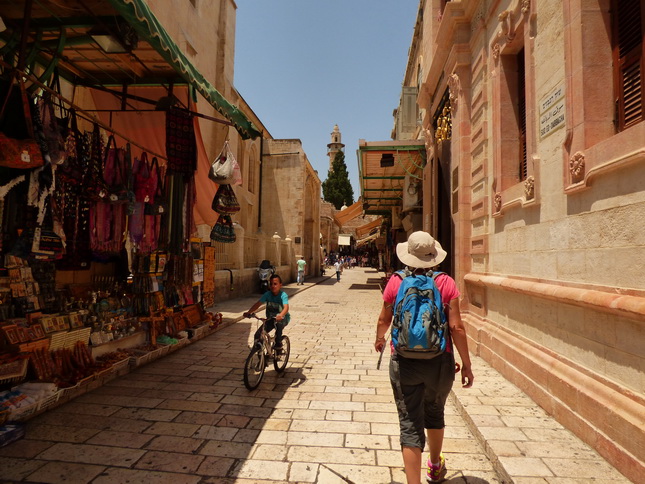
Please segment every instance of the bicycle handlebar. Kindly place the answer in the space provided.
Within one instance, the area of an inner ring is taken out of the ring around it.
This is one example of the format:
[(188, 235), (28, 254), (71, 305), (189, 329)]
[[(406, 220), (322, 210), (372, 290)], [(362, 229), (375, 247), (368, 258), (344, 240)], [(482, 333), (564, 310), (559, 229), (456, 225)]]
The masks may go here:
[(243, 316), (247, 318), (252, 319), (254, 318), (260, 321), (265, 322), (272, 319), (275, 319), (275, 317), (269, 318), (263, 318), (258, 316), (254, 313), (244, 313)]

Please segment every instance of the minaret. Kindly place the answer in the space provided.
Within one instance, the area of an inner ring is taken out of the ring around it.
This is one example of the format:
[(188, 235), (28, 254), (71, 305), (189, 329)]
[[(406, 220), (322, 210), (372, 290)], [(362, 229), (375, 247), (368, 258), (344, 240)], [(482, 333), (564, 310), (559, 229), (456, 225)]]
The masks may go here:
[(331, 134), (331, 143), (327, 144), (328, 149), (329, 165), (329, 172), (333, 171), (333, 162), (337, 152), (344, 152), (345, 145), (341, 142), (341, 134), (338, 125), (336, 124), (333, 129), (333, 131)]

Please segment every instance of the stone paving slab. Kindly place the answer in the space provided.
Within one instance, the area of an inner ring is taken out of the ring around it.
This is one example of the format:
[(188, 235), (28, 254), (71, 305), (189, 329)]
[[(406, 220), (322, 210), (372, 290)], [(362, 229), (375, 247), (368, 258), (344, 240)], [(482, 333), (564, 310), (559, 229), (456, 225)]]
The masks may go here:
[[(273, 483), (401, 483), (405, 482), (398, 438), (398, 425), (387, 371), (389, 356), (385, 355), (381, 370), (376, 370), (377, 357), (372, 348), (376, 320), (381, 304), (380, 289), (364, 283), (381, 275), (370, 269), (345, 270), (340, 282), (325, 277), (309, 279), (304, 286), (287, 285), (293, 321), (286, 330), (292, 341), (292, 354), (285, 373), (278, 376), (270, 366), (260, 387), (251, 393), (242, 385), (242, 370), (257, 322), (242, 319), (242, 315), (260, 296), (222, 302), (212, 309), (223, 314), (224, 322), (217, 331), (29, 421), (26, 438), (0, 449), (0, 482), (16, 482), (244, 484)], [(478, 358), (474, 358), (475, 388), (467, 389), (456, 387), (446, 409), (447, 426), (444, 450), (448, 466), (447, 482), (477, 484), (551, 484), (602, 481), (627, 482), (592, 450), (551, 419), (527, 397)]]
[(458, 385), (453, 386), (452, 400), (485, 450), (502, 481), (528, 484), (569, 483), (597, 481), (602, 482), (625, 483), (631, 482), (616, 470), (596, 452), (550, 416), (518, 388), (509, 382), (481, 358), (471, 355), (475, 376), (475, 388), (465, 390)]

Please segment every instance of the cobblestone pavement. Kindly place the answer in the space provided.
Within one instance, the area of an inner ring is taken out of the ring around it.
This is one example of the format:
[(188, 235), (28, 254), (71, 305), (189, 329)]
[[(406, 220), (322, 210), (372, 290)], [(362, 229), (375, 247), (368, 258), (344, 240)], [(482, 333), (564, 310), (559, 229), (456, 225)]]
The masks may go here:
[[(345, 271), (339, 283), (333, 278), (316, 278), (301, 286), (291, 284), (284, 287), (290, 296), (292, 321), (285, 331), (292, 341), (291, 357), (285, 373), (278, 376), (270, 366), (259, 389), (249, 393), (242, 383), (242, 370), (256, 324), (240, 316), (257, 298), (242, 298), (222, 303), (212, 309), (222, 312), (228, 324), (212, 334), (29, 421), (25, 438), (0, 449), (0, 477), (2, 482), (101, 483), (260, 483), (264, 482), (369, 483), (404, 483), (398, 439), (398, 425), (387, 374), (388, 356), (377, 371), (377, 357), (372, 348), (376, 318), (381, 305), (380, 275), (376, 270), (357, 268)], [(512, 482), (527, 484), (588, 482), (595, 477), (602, 481), (628, 482), (596, 454), (551, 419), (517, 389), (479, 359), (475, 358), (475, 388), (458, 389), (447, 407), (447, 427), (444, 451), (449, 469), (446, 482), (478, 484)]]

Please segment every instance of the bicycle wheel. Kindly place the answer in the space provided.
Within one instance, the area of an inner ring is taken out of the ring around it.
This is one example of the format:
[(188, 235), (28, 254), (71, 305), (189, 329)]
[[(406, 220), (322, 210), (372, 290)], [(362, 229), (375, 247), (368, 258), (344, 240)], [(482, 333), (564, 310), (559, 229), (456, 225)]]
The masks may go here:
[(263, 348), (259, 345), (254, 346), (246, 360), (244, 368), (244, 383), (248, 390), (254, 390), (260, 383), (263, 377), (265, 370), (265, 357)]
[(290, 354), (290, 342), (289, 338), (285, 335), (283, 335), (281, 340), (282, 346), (279, 353), (274, 350), (274, 361), (273, 361), (275, 372), (281, 373), (284, 371), (288, 362)]

